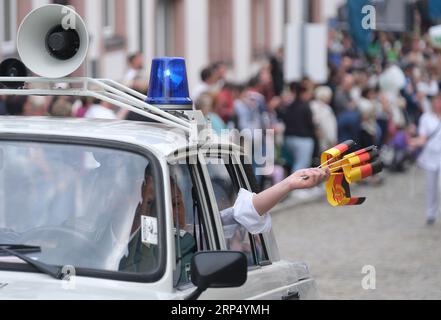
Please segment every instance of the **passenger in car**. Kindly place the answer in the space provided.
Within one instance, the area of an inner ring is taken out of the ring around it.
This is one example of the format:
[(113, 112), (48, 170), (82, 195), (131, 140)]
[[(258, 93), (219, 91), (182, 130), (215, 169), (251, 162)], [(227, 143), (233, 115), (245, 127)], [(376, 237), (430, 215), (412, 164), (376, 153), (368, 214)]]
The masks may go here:
[[(290, 193), (295, 190), (312, 188), (317, 186), (329, 178), (330, 174), (329, 169), (305, 169), (296, 172), (285, 180), (258, 194), (254, 194), (244, 189), (240, 190), (238, 197), (233, 207), (225, 210), (221, 212), (221, 217), (224, 227), (228, 229), (235, 225), (239, 224), (245, 227), (247, 231), (254, 235), (268, 232), (271, 228), (271, 217), (268, 212), (274, 207)], [(231, 233), (231, 229), (226, 235)]]
[[(280, 183), (258, 194), (251, 193), (245, 189), (241, 189), (234, 206), (220, 212), (226, 238), (233, 237), (238, 227), (242, 226), (252, 234), (259, 234), (271, 231), (271, 217), (268, 212), (293, 190), (312, 188), (329, 178), (330, 173), (328, 169), (309, 169), (298, 171)], [(142, 272), (146, 270), (152, 270), (152, 265), (156, 260), (158, 247), (142, 245), (140, 227), (141, 216), (156, 216), (154, 181), (153, 175), (147, 169), (145, 179), (142, 188), (142, 201), (139, 205), (136, 213), (132, 230), (132, 234), (127, 253), (121, 260), (119, 270), (129, 272)], [(179, 282), (184, 283), (189, 281), (189, 266), (192, 255), (197, 251), (195, 237), (188, 232), (189, 228), (186, 223), (186, 215), (182, 192), (176, 182), (170, 178), (174, 219), (175, 223), (175, 236), (179, 229), (180, 256), (176, 257), (181, 266)]]

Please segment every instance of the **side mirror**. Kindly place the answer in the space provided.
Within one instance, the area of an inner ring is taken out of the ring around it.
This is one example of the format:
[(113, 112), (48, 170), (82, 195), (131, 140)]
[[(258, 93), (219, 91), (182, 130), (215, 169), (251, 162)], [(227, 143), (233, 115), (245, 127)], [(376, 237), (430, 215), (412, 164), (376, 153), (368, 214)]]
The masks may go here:
[(196, 291), (186, 298), (186, 300), (195, 300), (199, 298), (202, 293), (211, 288), (231, 288), (240, 287), (246, 283), (247, 279), (247, 273), (248, 269), (246, 256), (242, 252), (224, 251), (212, 251), (210, 252), (198, 252), (193, 256), (191, 264), (191, 279), (193, 284), (197, 287)]

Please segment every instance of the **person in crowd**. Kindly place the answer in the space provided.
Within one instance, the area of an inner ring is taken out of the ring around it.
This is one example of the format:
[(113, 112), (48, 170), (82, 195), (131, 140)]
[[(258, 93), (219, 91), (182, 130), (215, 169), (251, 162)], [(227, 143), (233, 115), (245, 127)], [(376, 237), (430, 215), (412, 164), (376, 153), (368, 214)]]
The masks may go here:
[(291, 105), (284, 109), (278, 109), (279, 116), (284, 123), (286, 128), (285, 133), (285, 144), (293, 159), (293, 165), (292, 170), (293, 172), (310, 167), (314, 150), (315, 128), (313, 118), (313, 114), (311, 110), (310, 103), (313, 94), (310, 88), (297, 84), (292, 84), (292, 90), (296, 92), (296, 99)]
[(328, 62), (329, 60), (331, 66), (339, 69), (341, 62), (344, 49), (343, 46), (341, 39), (342, 35), (336, 30), (332, 28), (331, 28), (328, 33), (328, 41), (327, 45), (328, 51)]
[(342, 41), (343, 46), (344, 50), (344, 55), (353, 59), (357, 58), (358, 57), (358, 53), (357, 48), (354, 44), (354, 43), (351, 37), (348, 33), (345, 33), (343, 38)]
[(416, 86), (418, 91), (423, 93), (430, 98), (436, 96), (439, 92), (438, 76), (434, 73), (432, 73), (432, 71), (426, 69), (426, 72), (424, 72), (420, 69), (416, 69), (417, 71), (417, 77), (416, 82), (417, 82)]
[(253, 130), (262, 129), (262, 119), (258, 104), (254, 98), (253, 100), (254, 95), (248, 91), (248, 89), (244, 86), (238, 86), (239, 95), (238, 96), (234, 103), (235, 112), (238, 118), (237, 127), (240, 131), (247, 130)]
[(28, 98), (27, 96), (7, 96), (5, 99), (6, 110), (8, 115), (13, 116), (23, 116), (24, 114), (24, 107), (27, 102)]
[(334, 102), (338, 121), (339, 135), (339, 141), (351, 140), (358, 141), (359, 137), (360, 127), (360, 117), (357, 104), (354, 100), (352, 96), (352, 90), (354, 87), (354, 77), (350, 74), (346, 74), (343, 78), (339, 87), (336, 92)]
[(78, 118), (84, 118), (84, 117), (92, 103), (92, 99), (90, 98), (82, 97), (74, 102), (72, 110), (73, 114), (73, 117)]
[(417, 86), (415, 84), (414, 77), (414, 73), (415, 67), (412, 65), (407, 65), (404, 69), (405, 79), (406, 77), (406, 83), (405, 87), (401, 90), (401, 94), (406, 101), (406, 111), (408, 116), (411, 123), (417, 124), (420, 110), (420, 106), (418, 96)]
[(375, 104), (376, 105), (377, 123), (379, 130), (380, 135), (378, 139), (378, 147), (382, 148), (386, 144), (389, 137), (389, 132), (388, 132), (390, 120), (390, 105), (384, 94), (380, 94), (378, 87), (377, 86), (376, 91), (377, 100)]
[(276, 95), (274, 91), (274, 84), (271, 70), (271, 66), (269, 63), (265, 63), (260, 70), (257, 76), (257, 81), (253, 88), (256, 92), (260, 93), (264, 98), (266, 104), (270, 102)]
[(202, 93), (199, 97), (195, 102), (195, 106), (196, 110), (200, 110), (206, 118), (210, 120), (212, 128), (218, 135), (222, 135), (222, 131), (228, 129), (225, 123), (220, 116), (216, 113), (214, 109), (215, 103), (216, 98), (212, 95), (208, 93)]
[(325, 151), (335, 146), (338, 142), (338, 135), (337, 120), (335, 115), (330, 105), (332, 98), (333, 94), (331, 88), (324, 86), (320, 86), (315, 91), (315, 100), (311, 102), (311, 111), (312, 109), (314, 123), (316, 128), (318, 143), (319, 144), (318, 148), (320, 154)]
[(221, 91), (227, 83), (227, 66), (223, 61), (219, 61), (212, 64), (211, 67), (212, 70), (215, 83), (215, 91)]
[(141, 86), (141, 88), (145, 87), (148, 81), (147, 73), (144, 67), (144, 59), (142, 53), (136, 53), (128, 57), (128, 64), (129, 68), (124, 77), (124, 83), (131, 87), (136, 87)]
[(363, 149), (372, 145), (376, 145), (379, 139), (379, 129), (377, 123), (376, 93), (375, 89), (371, 88), (365, 88), (362, 93), (362, 96), (359, 102), (359, 109), (361, 117), (360, 145)]
[(90, 106), (85, 114), (84, 118), (95, 119), (109, 119), (113, 120), (117, 119), (117, 115), (116, 114), (113, 110), (111, 105), (109, 103), (105, 102), (101, 102), (100, 100), (94, 99), (91, 106)]
[(6, 97), (0, 96), (0, 116), (2, 115), (6, 115), (7, 113), (5, 98)]
[(62, 117), (64, 118), (73, 116), (72, 115), (72, 103), (69, 98), (70, 97), (60, 97), (57, 99), (51, 104), (50, 109), (50, 115), (54, 117)]
[(283, 48), (279, 48), (274, 55), (270, 56), (271, 74), (273, 87), (272, 90), (275, 96), (281, 96), (285, 88), (284, 69), (284, 52)]
[(405, 55), (403, 60), (408, 64), (412, 64), (418, 67), (423, 66), (424, 66), (425, 58), (423, 53), (423, 49), (425, 45), (424, 41), (419, 37), (415, 36), (412, 40), (411, 44), (411, 48), (409, 52)]
[(419, 137), (414, 139), (411, 144), (415, 148), (422, 148), (418, 161), (419, 166), (424, 169), (426, 177), (426, 205), (427, 225), (433, 225), (439, 216), (440, 206), (440, 194), (441, 160), (441, 95), (439, 94), (435, 96), (432, 102), (432, 110), (424, 113), (420, 119), (419, 130)]
[(212, 67), (207, 67), (202, 70), (200, 75), (201, 81), (199, 84), (197, 84), (193, 90), (192, 94), (192, 98), (195, 102), (202, 94), (207, 93), (213, 93), (215, 84), (217, 83), (217, 79), (215, 75), (214, 71)]
[(214, 110), (226, 124), (227, 124), (234, 120), (234, 105), (233, 86), (227, 82), (217, 94), (216, 96)]
[(39, 96), (30, 96), (24, 105), (23, 114), (25, 116), (47, 116), (48, 114), (49, 101), (48, 101), (47, 97)]

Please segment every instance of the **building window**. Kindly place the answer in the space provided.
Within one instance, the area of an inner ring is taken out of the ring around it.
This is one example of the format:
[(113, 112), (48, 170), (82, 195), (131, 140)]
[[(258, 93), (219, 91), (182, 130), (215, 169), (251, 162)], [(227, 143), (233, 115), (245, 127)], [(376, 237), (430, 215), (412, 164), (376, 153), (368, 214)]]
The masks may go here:
[(139, 45), (138, 45), (140, 53), (141, 52), (145, 52), (145, 25), (146, 25), (144, 21), (146, 8), (144, 0), (138, 0), (138, 7), (139, 13), (138, 11), (139, 17), (139, 36), (138, 41)]
[(311, 23), (319, 23), (321, 19), (320, 14), (320, 1), (316, 0), (312, 0), (307, 3), (308, 16), (308, 20), (307, 21)]
[(67, 6), (71, 5), (70, 1), (68, 0), (54, 0), (52, 1), (54, 4), (58, 4)]
[(284, 15), (284, 22), (283, 20), (284, 25), (286, 25), (290, 23), (290, 4), (289, 0), (284, 0), (283, 6), (284, 10), (283, 9)]
[(232, 0), (210, 0), (209, 5), (209, 57), (211, 62), (219, 62), (232, 63), (233, 59), (233, 48), (232, 44), (233, 38), (233, 28), (232, 30), (233, 22)]
[(17, 5), (15, 0), (0, 0), (0, 16), (4, 18), (0, 22), (1, 27), (0, 30), (0, 38), (2, 50), (5, 54), (12, 54), (15, 50), (15, 42), (17, 26)]
[(271, 15), (271, 7), (270, 0), (252, 0), (252, 15), (251, 20), (252, 26), (252, 52), (254, 58), (258, 58), (264, 55), (269, 51), (270, 47), (270, 41), (271, 23), (270, 19)]
[(115, 35), (116, 25), (116, 5), (115, 0), (103, 0), (103, 8), (102, 6), (103, 12), (102, 16), (103, 28), (103, 33), (106, 38), (110, 38), (114, 36)]
[(178, 56), (185, 57), (185, 39), (184, 0), (157, 0), (156, 4), (155, 27), (156, 32), (155, 37), (155, 51), (156, 56)]

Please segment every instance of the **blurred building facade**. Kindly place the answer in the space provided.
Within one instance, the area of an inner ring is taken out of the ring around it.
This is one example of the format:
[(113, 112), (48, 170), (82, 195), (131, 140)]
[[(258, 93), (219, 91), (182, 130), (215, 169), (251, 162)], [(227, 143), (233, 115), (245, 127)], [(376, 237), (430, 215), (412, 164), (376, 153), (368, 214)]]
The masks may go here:
[(238, 80), (245, 80), (252, 74), (254, 66), (265, 53), (272, 52), (283, 46), (286, 25), (292, 22), (323, 22), (336, 15), (338, 8), (345, 0), (86, 0), (0, 0), (0, 59), (17, 56), (15, 41), (17, 29), (24, 17), (33, 9), (49, 3), (58, 3), (73, 6), (80, 15), (84, 17), (90, 33), (91, 41), (88, 60), (84, 68), (78, 74), (100, 77), (106, 77), (118, 80), (122, 79), (127, 69), (127, 56), (136, 52), (142, 52), (145, 58), (147, 70), (151, 60), (154, 56), (181, 56), (186, 58), (190, 84), (198, 83), (200, 69), (209, 63), (223, 61), (229, 66), (231, 76)]

